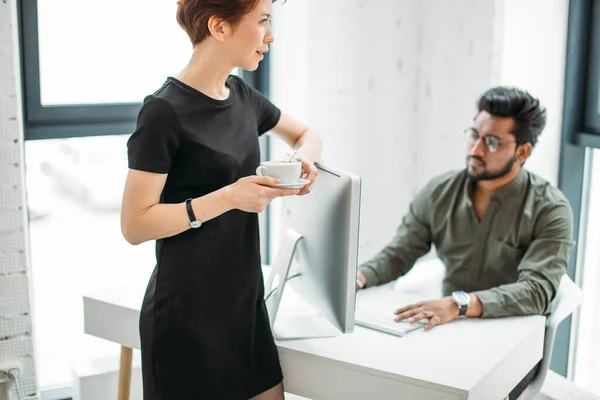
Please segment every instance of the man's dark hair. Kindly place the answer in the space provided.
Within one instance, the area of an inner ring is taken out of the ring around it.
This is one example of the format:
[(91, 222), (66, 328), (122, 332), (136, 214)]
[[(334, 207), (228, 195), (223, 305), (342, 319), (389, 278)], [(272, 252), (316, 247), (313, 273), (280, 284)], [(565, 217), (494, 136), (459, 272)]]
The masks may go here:
[(478, 113), (485, 111), (495, 116), (513, 118), (515, 122), (515, 128), (511, 133), (515, 136), (518, 144), (531, 143), (533, 147), (537, 142), (538, 138), (545, 126), (546, 122), (546, 109), (540, 106), (539, 100), (530, 95), (528, 92), (515, 88), (503, 87), (494, 87), (486, 91), (480, 98), (477, 103)]

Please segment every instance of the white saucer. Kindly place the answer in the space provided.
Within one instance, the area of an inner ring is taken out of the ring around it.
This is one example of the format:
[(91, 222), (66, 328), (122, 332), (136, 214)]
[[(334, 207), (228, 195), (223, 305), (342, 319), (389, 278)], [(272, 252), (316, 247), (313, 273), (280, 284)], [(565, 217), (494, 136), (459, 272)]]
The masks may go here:
[(303, 188), (306, 184), (310, 183), (310, 180), (304, 179), (299, 179), (296, 183), (288, 184), (286, 184), (270, 185), (270, 187), (276, 188), (295, 189), (299, 189)]

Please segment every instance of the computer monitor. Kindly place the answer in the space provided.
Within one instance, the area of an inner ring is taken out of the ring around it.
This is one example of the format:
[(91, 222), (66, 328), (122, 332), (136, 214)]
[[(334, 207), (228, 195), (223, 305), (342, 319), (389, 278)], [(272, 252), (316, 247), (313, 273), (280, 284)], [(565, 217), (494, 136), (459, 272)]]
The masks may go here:
[[(319, 175), (308, 195), (283, 198), (283, 236), (266, 287), (266, 302), (274, 335), (278, 339), (291, 339), (335, 336), (344, 333), (351, 333), (354, 329), (355, 290), (357, 265), (360, 210), (361, 184), (358, 176), (317, 162)], [(278, 314), (279, 307), (286, 285), (290, 285), (294, 293), (315, 310), (316, 314), (301, 317)], [(285, 323), (275, 324), (283, 318)]]

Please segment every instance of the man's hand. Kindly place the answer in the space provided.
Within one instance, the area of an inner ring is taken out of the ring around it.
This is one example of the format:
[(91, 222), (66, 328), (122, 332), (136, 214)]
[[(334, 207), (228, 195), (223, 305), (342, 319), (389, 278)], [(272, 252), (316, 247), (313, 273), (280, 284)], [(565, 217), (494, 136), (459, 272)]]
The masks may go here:
[[(360, 271), (358, 271), (357, 274), (357, 279), (361, 281), (363, 288), (366, 284), (366, 278), (364, 274)], [(356, 284), (356, 290), (359, 290), (360, 288), (358, 284)]]
[(429, 319), (429, 323), (425, 326), (425, 330), (430, 330), (435, 326), (453, 321), (459, 314), (459, 308), (452, 300), (450, 296), (437, 300), (427, 301), (407, 306), (399, 309), (395, 311), (396, 316), (395, 320), (398, 322), (410, 318), (410, 323), (414, 323), (426, 318)]

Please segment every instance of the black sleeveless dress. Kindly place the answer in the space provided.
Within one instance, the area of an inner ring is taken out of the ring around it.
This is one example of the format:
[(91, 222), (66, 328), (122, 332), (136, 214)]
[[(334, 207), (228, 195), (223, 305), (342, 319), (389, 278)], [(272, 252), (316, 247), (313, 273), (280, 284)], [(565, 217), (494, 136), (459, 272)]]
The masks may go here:
[[(246, 400), (282, 382), (282, 373), (263, 298), (264, 294), (261, 266), (258, 219), (258, 214), (232, 210), (196, 228), (156, 242), (157, 264), (149, 282), (143, 304), (139, 323), (141, 342), (144, 400), (191, 400), (195, 399)], [(280, 111), (257, 91), (235, 76), (230, 76), (227, 81), (230, 91), (229, 99), (221, 101), (211, 98), (174, 78), (169, 78), (159, 90), (146, 98), (138, 117), (137, 128), (128, 141), (129, 168), (168, 175), (160, 203), (181, 203), (187, 199), (206, 195), (253, 174), (260, 161), (258, 137), (276, 125), (280, 117)]]

